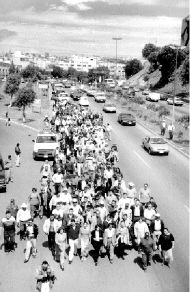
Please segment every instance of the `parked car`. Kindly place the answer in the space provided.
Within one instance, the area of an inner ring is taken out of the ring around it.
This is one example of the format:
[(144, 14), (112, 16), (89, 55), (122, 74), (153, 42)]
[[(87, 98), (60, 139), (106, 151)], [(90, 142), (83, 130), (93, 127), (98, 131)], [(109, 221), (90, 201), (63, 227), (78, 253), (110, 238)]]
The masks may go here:
[(180, 98), (176, 97), (173, 99), (173, 97), (169, 98), (167, 100), (168, 105), (173, 105), (173, 102), (175, 106), (183, 106), (183, 102)]
[(106, 100), (106, 96), (104, 92), (97, 92), (94, 97), (95, 101), (98, 102), (105, 102)]
[(4, 163), (1, 153), (0, 154), (0, 189), (4, 192), (6, 192), (6, 176)]
[(86, 91), (88, 96), (94, 97), (97, 92), (95, 89), (90, 89)]
[(168, 98), (170, 98), (170, 95), (166, 93), (161, 93), (160, 96), (160, 100), (167, 101)]
[(147, 101), (158, 102), (160, 99), (160, 93), (149, 92), (149, 94), (146, 98)]
[(163, 154), (168, 155), (169, 153), (169, 149), (168, 144), (163, 138), (159, 137), (151, 137), (147, 136), (142, 140), (142, 144), (143, 148), (147, 150), (150, 155), (153, 154)]
[(112, 103), (105, 103), (103, 109), (104, 112), (109, 113), (116, 113), (116, 105)]
[(134, 116), (130, 113), (120, 113), (118, 117), (118, 123), (120, 123), (122, 125), (129, 125), (133, 126), (131, 125), (135, 126), (136, 124), (136, 120)]
[(84, 106), (89, 106), (89, 102), (88, 97), (83, 95), (84, 96), (81, 96), (79, 101), (79, 105)]
[(82, 92), (78, 90), (75, 90), (75, 91), (70, 94), (70, 96), (74, 99), (72, 100), (79, 101), (81, 96), (82, 96)]

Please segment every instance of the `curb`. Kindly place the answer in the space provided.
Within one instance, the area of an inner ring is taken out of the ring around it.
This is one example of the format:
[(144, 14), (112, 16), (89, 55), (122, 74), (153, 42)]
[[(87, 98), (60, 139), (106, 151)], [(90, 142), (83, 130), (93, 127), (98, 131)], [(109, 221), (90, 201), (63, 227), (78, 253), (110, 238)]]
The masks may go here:
[[(17, 125), (17, 126), (21, 126), (36, 132), (38, 132), (40, 131), (36, 128), (26, 125), (22, 123), (17, 122), (13, 120), (11, 120), (11, 123)], [(5, 121), (6, 123), (6, 119), (5, 118), (1, 118), (0, 116), (0, 121)]]
[[(172, 143), (168, 141), (167, 142), (171, 147), (179, 152), (187, 158), (188, 158), (189, 160), (190, 156), (182, 150), (180, 149)], [(154, 135), (158, 136), (154, 131), (150, 129), (141, 122), (138, 120), (137, 123), (145, 129)]]

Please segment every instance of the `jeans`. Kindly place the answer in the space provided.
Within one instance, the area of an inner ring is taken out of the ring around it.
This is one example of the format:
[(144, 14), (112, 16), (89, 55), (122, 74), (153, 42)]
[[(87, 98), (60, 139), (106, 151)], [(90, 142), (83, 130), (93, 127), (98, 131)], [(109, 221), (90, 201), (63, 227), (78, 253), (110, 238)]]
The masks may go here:
[(60, 245), (56, 244), (56, 260), (59, 261), (60, 261), (60, 265), (62, 266), (64, 265), (65, 257), (65, 244), (64, 242), (60, 244), (58, 244)]
[(48, 237), (48, 246), (50, 250), (51, 250), (53, 255), (55, 255), (55, 232), (49, 232)]
[(147, 268), (147, 264), (150, 264), (152, 259), (152, 251), (150, 252), (148, 252), (144, 253), (143, 251), (142, 256), (143, 268), (146, 269)]
[(106, 249), (107, 249), (110, 261), (112, 261), (114, 257), (114, 245), (112, 243), (112, 239), (108, 239)]
[(14, 230), (8, 231), (5, 230), (4, 233), (4, 251), (6, 252), (14, 249), (15, 239), (15, 232)]
[(69, 239), (69, 248), (70, 246), (69, 255), (69, 261), (72, 261), (75, 253), (77, 252), (78, 244), (78, 238), (74, 240), (73, 239)]
[(20, 165), (20, 154), (16, 154), (16, 159), (15, 163), (18, 168)]

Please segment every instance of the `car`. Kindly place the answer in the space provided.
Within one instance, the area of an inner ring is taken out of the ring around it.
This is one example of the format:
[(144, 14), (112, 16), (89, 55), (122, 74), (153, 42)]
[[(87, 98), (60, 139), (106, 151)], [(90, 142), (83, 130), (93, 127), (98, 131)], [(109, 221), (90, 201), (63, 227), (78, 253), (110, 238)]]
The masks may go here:
[(103, 109), (104, 112), (109, 113), (116, 113), (116, 105), (112, 103), (105, 103)]
[(122, 125), (129, 125), (133, 126), (131, 125), (135, 126), (136, 124), (136, 120), (134, 116), (130, 113), (120, 113), (118, 116), (118, 123), (120, 123)]
[(167, 101), (168, 105), (173, 105), (173, 102), (175, 106), (183, 106), (183, 102), (180, 98), (176, 97), (175, 98), (171, 97), (172, 98), (168, 98)]
[(82, 96), (82, 92), (79, 90), (75, 90), (75, 91), (70, 94), (70, 95), (73, 99), (75, 101), (79, 101), (81, 96)]
[(97, 92), (95, 89), (90, 89), (86, 91), (87, 95), (93, 97), (94, 97)]
[(146, 100), (148, 101), (157, 102), (160, 100), (160, 93), (150, 92), (149, 95), (146, 96)]
[(147, 150), (150, 155), (155, 154), (162, 154), (167, 155), (169, 154), (169, 150), (168, 143), (161, 137), (150, 137), (148, 136), (144, 138), (142, 142), (142, 145), (145, 150)]
[(6, 175), (4, 162), (2, 156), (0, 152), (0, 189), (4, 192), (6, 192)]
[(106, 100), (106, 96), (104, 92), (97, 92), (94, 97), (94, 100), (97, 102), (105, 102)]
[(83, 96), (80, 97), (79, 104), (81, 106), (89, 106), (89, 102), (88, 97), (83, 95)]
[(57, 98), (59, 105), (64, 105), (70, 101), (70, 97), (69, 97), (68, 93), (64, 92), (60, 92), (62, 93), (59, 93)]
[(142, 90), (142, 95), (148, 96), (150, 92), (148, 91), (150, 90), (144, 90), (143, 92)]
[(160, 100), (164, 101), (168, 101), (166, 100), (171, 97), (169, 94), (165, 93), (161, 93), (160, 96)]
[(59, 147), (59, 142), (58, 142), (56, 134), (53, 133), (53, 132), (46, 130), (45, 131), (39, 132), (36, 138), (36, 140), (33, 140), (34, 144), (33, 153), (33, 159), (36, 160), (39, 158), (47, 159), (49, 158), (53, 158), (55, 153), (56, 148)]

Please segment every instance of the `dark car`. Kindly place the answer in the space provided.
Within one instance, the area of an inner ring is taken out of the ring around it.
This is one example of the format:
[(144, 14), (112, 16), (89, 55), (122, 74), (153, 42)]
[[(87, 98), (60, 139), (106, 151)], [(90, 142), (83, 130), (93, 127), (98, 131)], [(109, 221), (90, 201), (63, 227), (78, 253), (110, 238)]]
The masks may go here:
[(0, 152), (0, 189), (4, 191), (5, 193), (6, 191), (6, 176), (4, 164), (3, 158), (2, 157)]
[(136, 124), (136, 120), (134, 116), (132, 114), (128, 113), (120, 113), (118, 117), (118, 122), (122, 125), (128, 125), (135, 126)]
[(73, 92), (69, 95), (74, 99), (72, 100), (79, 101), (81, 96), (82, 96), (82, 92), (78, 90), (77, 90)]

